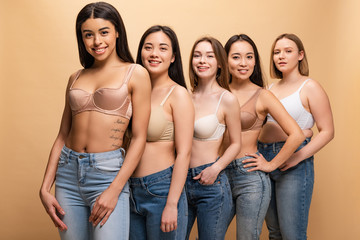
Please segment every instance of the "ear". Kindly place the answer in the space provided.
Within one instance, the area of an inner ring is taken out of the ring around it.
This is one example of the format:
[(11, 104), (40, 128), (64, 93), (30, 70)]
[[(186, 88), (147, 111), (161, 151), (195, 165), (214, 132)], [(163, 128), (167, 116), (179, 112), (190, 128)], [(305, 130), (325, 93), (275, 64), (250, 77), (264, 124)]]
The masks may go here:
[(300, 52), (299, 50), (299, 54), (298, 61), (299, 61), (303, 60), (304, 56), (304, 52), (302, 49)]
[(119, 34), (116, 30), (116, 38), (119, 38)]
[(171, 59), (171, 63), (173, 63), (175, 60), (175, 55), (173, 54)]

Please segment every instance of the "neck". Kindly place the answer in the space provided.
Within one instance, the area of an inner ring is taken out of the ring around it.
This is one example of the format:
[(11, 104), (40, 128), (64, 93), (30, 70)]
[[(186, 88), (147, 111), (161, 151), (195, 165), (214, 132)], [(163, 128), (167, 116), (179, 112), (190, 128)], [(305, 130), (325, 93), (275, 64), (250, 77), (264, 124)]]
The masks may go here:
[(113, 57), (110, 57), (102, 61), (97, 61), (95, 60), (91, 68), (92, 68), (104, 69), (109, 67), (120, 66), (118, 65), (124, 63), (124, 61), (122, 61), (117, 55)]
[(243, 79), (239, 79), (232, 77), (232, 81), (230, 85), (231, 88), (236, 90), (244, 88), (250, 85), (251, 83), (251, 82), (249, 78), (244, 80)]
[(152, 88), (158, 87), (168, 83), (170, 80), (171, 82), (171, 80), (167, 72), (166, 73), (160, 74), (150, 74), (150, 76)]
[(283, 76), (282, 81), (285, 82), (294, 82), (299, 80), (302, 76), (298, 70), (297, 68), (292, 71), (287, 73), (283, 73)]
[(197, 85), (196, 90), (197, 92), (206, 93), (210, 93), (214, 92), (216, 88), (220, 87), (218, 83), (217, 82), (215, 77), (211, 78), (205, 79), (199, 79), (198, 86)]

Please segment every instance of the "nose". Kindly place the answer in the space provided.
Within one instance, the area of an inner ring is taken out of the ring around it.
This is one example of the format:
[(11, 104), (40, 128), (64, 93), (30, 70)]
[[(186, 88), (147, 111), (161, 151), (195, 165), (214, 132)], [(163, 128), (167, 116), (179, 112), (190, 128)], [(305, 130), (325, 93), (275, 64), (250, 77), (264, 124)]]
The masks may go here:
[(102, 43), (102, 39), (100, 35), (96, 34), (94, 38), (94, 44), (97, 46), (101, 44)]
[(280, 51), (279, 56), (280, 59), (283, 59), (284, 57), (284, 52), (282, 51)]
[(200, 59), (200, 63), (205, 63), (206, 61), (206, 56), (205, 55), (201, 55)]
[(150, 57), (154, 58), (158, 57), (158, 52), (156, 48), (153, 48), (150, 54)]
[(246, 66), (247, 65), (246, 62), (245, 58), (241, 58), (239, 63), (241, 67), (242, 66)]

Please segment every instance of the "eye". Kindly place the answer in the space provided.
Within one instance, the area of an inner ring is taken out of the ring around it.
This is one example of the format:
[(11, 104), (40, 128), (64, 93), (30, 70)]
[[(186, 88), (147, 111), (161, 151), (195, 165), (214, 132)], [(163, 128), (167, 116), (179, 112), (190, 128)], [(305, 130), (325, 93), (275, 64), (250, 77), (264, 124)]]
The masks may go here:
[(195, 54), (194, 53), (193, 58), (199, 58), (201, 56), (199, 54)]
[(85, 38), (89, 38), (93, 36), (93, 34), (91, 33), (85, 33), (84, 36)]
[(253, 56), (249, 55), (251, 56), (247, 56), (247, 58), (251, 60), (252, 58), (253, 60)]
[(214, 55), (209, 55), (206, 57), (210, 58), (214, 58)]
[(280, 53), (280, 51), (274, 51), (274, 55), (276, 55)]
[(292, 52), (292, 50), (288, 50), (285, 52), (290, 53)]
[(144, 46), (143, 48), (146, 50), (151, 50), (151, 47), (149, 46)]
[(101, 35), (105, 36), (106, 35), (110, 32), (106, 31), (101, 31)]
[(160, 50), (163, 51), (167, 51), (167, 48), (165, 47), (161, 47)]
[(231, 57), (235, 60), (237, 60), (241, 58), (238, 56), (235, 56)]

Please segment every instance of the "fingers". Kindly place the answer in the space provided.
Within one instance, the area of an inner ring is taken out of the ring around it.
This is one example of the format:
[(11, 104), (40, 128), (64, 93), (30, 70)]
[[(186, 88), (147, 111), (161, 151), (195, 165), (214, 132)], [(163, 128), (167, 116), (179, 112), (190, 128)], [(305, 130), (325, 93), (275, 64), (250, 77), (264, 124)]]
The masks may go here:
[(202, 174), (202, 171), (201, 173), (194, 177), (192, 178), (195, 180), (197, 180), (201, 178)]
[(110, 209), (105, 207), (98, 203), (98, 200), (97, 200), (94, 205), (89, 218), (89, 222), (92, 222), (92, 224), (94, 227), (98, 225), (100, 222), (100, 226), (103, 226), (106, 222), (110, 216), (113, 211), (113, 209)]
[(260, 156), (258, 154), (254, 153), (245, 153), (245, 156), (254, 157), (252, 158), (257, 158)]
[(177, 229), (177, 224), (176, 222), (174, 223), (162, 223), (160, 228), (162, 228), (160, 229), (164, 232), (169, 232), (173, 231)]

